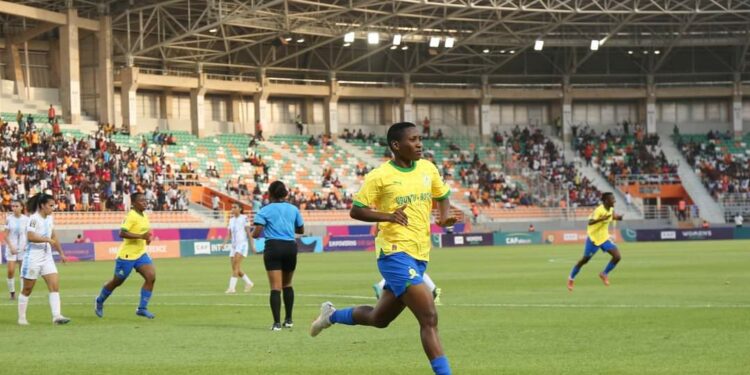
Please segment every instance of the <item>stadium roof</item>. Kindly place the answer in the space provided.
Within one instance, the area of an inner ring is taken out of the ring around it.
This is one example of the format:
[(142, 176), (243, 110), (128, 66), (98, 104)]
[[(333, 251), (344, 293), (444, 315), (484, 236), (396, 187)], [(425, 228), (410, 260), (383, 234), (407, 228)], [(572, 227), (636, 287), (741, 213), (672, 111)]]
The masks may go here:
[[(539, 83), (560, 82), (562, 76), (569, 74), (573, 82), (638, 83), (653, 74), (657, 81), (727, 81), (742, 73), (747, 80), (750, 75), (750, 0), (715, 1), (711, 0), (538, 0), (516, 1), (492, 0), (408, 0), (394, 1), (372, 0), (171, 0), (161, 1), (139, 0), (23, 0), (12, 2), (59, 11), (72, 4), (83, 17), (97, 18), (99, 14), (110, 13), (113, 19), (115, 61), (122, 66), (131, 59), (136, 66), (163, 69), (253, 75), (262, 67), (269, 76), (296, 78), (327, 78), (333, 71), (339, 79), (399, 81), (408, 73), (414, 82), (480, 82), (482, 75), (491, 83)], [(378, 35), (378, 43), (368, 44), (369, 33)], [(353, 33), (354, 40), (344, 47), (347, 33)], [(400, 35), (400, 43), (394, 46), (394, 35)], [(447, 38), (453, 38), (453, 47), (446, 46)]]

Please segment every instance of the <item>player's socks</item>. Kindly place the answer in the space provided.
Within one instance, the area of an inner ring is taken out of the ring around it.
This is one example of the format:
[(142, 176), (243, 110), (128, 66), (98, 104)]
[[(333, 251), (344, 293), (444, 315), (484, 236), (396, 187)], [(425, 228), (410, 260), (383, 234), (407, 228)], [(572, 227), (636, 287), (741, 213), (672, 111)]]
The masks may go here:
[(574, 266), (570, 274), (569, 278), (570, 280), (574, 280), (578, 273), (580, 272), (581, 268), (576, 265), (577, 266)]
[(285, 310), (285, 322), (292, 322), (292, 314), (294, 302), (294, 290), (292, 286), (283, 288), (283, 299)]
[(434, 291), (436, 287), (435, 283), (433, 281), (429, 276), (427, 273), (423, 274), (423, 281), (430, 291)]
[(49, 302), (51, 310), (52, 316), (53, 318), (57, 318), (61, 316), (61, 305), (59, 292), (50, 292), (49, 295)]
[(329, 319), (330, 322), (336, 324), (354, 325), (356, 324), (353, 319), (353, 307), (337, 310), (332, 313)]
[(7, 282), (7, 287), (9, 292), (12, 296), (15, 292), (15, 279), (13, 278), (9, 278), (5, 281)]
[(238, 280), (238, 278), (236, 277), (230, 277), (229, 285), (229, 289), (228, 290), (234, 291), (236, 287)]
[(618, 264), (610, 261), (606, 266), (603, 272), (601, 272), (605, 275), (608, 275), (616, 266)]
[(276, 323), (280, 324), (280, 319), (281, 297), (281, 290), (271, 290), (269, 298), (269, 301), (275, 325)]
[(105, 287), (102, 287), (102, 288), (99, 295), (96, 300), (97, 304), (103, 304), (106, 300), (112, 293), (113, 292), (109, 290)]
[(440, 356), (431, 360), (430, 363), (433, 370), (436, 375), (451, 375), (451, 371), (448, 359), (444, 356)]
[(29, 298), (30, 297), (23, 295), (21, 292), (18, 297), (18, 318), (19, 322), (24, 321), (26, 321), (26, 314)]
[(251, 279), (246, 275), (248, 274), (243, 274), (242, 279), (247, 285), (254, 285), (254, 284)]
[(142, 288), (140, 294), (140, 302), (138, 308), (138, 310), (147, 310), (148, 304), (152, 295), (152, 291), (147, 290)]

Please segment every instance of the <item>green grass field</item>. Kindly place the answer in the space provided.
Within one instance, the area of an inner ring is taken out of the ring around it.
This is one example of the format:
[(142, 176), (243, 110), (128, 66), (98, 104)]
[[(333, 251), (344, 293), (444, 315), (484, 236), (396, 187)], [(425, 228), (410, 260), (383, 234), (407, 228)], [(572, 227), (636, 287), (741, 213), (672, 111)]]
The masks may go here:
[[(449, 249), (436, 249), (428, 272), (443, 290), (443, 306), (439, 307), (441, 337), (454, 374), (748, 374), (750, 366), (750, 241), (722, 241), (718, 242), (622, 243), (623, 261), (611, 276), (612, 286), (604, 288), (597, 276), (609, 257), (599, 253), (579, 276), (574, 294), (565, 289), (566, 275), (582, 251), (582, 246), (535, 246)], [(1, 374), (431, 374), (430, 368), (421, 348), (416, 321), (407, 310), (388, 328), (333, 326), (314, 339), (308, 336), (309, 323), (317, 316), (320, 302), (331, 299), (337, 307), (374, 302), (371, 285), (379, 279), (372, 252), (301, 254), (296, 279), (295, 329), (278, 332), (269, 331), (272, 321), (268, 304), (268, 287), (259, 256), (250, 256), (244, 266), (257, 285), (251, 294), (223, 295), (229, 274), (229, 260), (223, 257), (157, 260), (157, 284), (150, 308), (158, 317), (150, 322), (134, 315), (141, 278), (136, 274), (107, 301), (103, 320), (92, 314), (93, 299), (114, 268), (111, 262), (60, 265), (63, 313), (74, 321), (66, 326), (52, 326), (44, 283), (38, 284), (29, 307), (29, 327), (16, 326), (16, 304), (6, 300), (0, 303)]]

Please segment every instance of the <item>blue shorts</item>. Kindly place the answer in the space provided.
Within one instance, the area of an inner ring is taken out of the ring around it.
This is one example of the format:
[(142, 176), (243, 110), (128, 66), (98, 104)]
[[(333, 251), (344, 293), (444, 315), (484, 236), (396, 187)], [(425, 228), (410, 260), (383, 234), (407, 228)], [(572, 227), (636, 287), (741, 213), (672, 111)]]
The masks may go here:
[(123, 280), (127, 279), (134, 268), (137, 269), (142, 266), (146, 265), (153, 264), (153, 263), (148, 253), (145, 253), (137, 259), (133, 260), (127, 260), (119, 258), (116, 259), (115, 268), (115, 277)]
[(403, 252), (398, 252), (393, 254), (380, 256), (377, 261), (378, 268), (385, 281), (384, 289), (391, 291), (397, 298), (404, 294), (409, 286), (423, 283), (423, 275), (427, 267), (427, 262), (418, 260)]
[(601, 245), (597, 246), (587, 237), (585, 245), (584, 253), (584, 257), (591, 257), (596, 254), (596, 253), (601, 247), (601, 251), (608, 252), (612, 250), (617, 250), (616, 245), (610, 240), (605, 241)]

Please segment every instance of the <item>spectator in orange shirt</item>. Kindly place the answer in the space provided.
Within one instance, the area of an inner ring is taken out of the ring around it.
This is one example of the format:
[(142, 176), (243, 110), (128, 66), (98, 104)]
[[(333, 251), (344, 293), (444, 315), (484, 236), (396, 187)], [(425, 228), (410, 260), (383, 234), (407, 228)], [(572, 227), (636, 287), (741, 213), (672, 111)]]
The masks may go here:
[(57, 121), (55, 121), (56, 117), (56, 113), (55, 109), (51, 103), (48, 112), (48, 116), (49, 124), (52, 124)]

